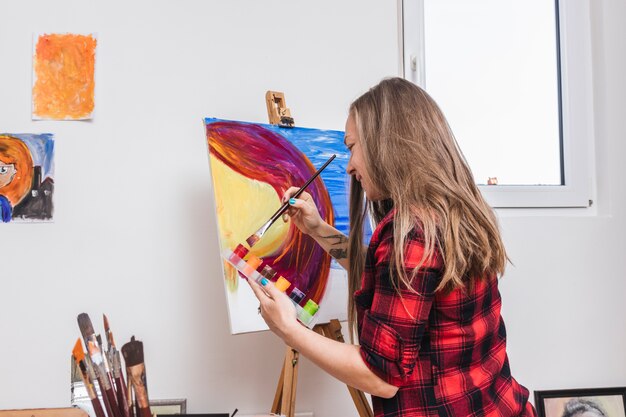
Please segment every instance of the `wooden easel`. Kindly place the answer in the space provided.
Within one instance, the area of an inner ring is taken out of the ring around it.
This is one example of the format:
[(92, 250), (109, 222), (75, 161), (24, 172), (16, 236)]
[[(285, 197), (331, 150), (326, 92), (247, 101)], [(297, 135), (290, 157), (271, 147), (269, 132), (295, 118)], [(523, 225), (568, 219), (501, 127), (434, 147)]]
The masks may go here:
[[(299, 353), (291, 347), (287, 346), (283, 364), (271, 410), (273, 414), (282, 414), (288, 417), (295, 417), (295, 402), (297, 383)], [(289, 110), (286, 106), (285, 98), (282, 92), (267, 91), (266, 100), (268, 115), (270, 123), (284, 127), (294, 127), (294, 121)], [(345, 343), (341, 330), (341, 325), (338, 320), (334, 319), (327, 323), (315, 325), (313, 330), (321, 335), (341, 343)], [(363, 392), (347, 385), (360, 417), (373, 417), (373, 412)]]
[[(295, 401), (297, 381), (299, 353), (290, 347), (287, 347), (285, 357), (271, 411), (271, 413), (278, 414), (282, 414), (288, 417), (294, 417), (295, 413)], [(318, 324), (312, 330), (324, 336), (345, 344), (341, 331), (341, 325), (338, 320), (334, 319), (328, 323)], [(373, 417), (373, 413), (371, 408), (364, 393), (348, 385), (347, 387), (360, 417)]]
[(286, 103), (284, 93), (272, 91), (267, 91), (266, 96), (266, 102), (268, 113), (269, 123), (283, 127), (294, 127), (294, 120), (291, 115), (290, 110), (286, 107)]

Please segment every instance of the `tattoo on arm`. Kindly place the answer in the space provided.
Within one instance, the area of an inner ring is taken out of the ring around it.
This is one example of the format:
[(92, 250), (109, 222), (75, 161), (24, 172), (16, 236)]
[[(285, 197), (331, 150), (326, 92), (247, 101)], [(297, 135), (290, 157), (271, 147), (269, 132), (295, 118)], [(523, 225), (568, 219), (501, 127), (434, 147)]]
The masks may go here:
[(347, 249), (330, 249), (329, 254), (334, 258), (338, 260), (341, 259), (347, 258), (348, 254), (348, 253)]
[(337, 234), (333, 235), (325, 236), (320, 236), (324, 239), (335, 239), (337, 240), (331, 244), (333, 245), (340, 245), (345, 243), (349, 240), (348, 239), (345, 235), (341, 234)]
[(333, 240), (331, 242), (331, 246), (341, 246), (337, 248), (333, 248), (328, 251), (329, 255), (338, 260), (348, 258), (348, 251), (346, 243), (348, 242), (348, 238), (344, 234), (338, 233), (340, 234), (336, 234), (325, 236), (321, 236), (321, 238), (326, 239)]

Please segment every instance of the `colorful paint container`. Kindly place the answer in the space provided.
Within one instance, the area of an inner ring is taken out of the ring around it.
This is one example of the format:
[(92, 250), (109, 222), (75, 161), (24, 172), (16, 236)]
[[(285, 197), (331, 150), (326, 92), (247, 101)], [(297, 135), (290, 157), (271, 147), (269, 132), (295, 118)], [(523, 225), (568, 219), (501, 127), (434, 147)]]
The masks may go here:
[(304, 299), (305, 295), (302, 291), (295, 287), (294, 287), (289, 295), (289, 296), (292, 300), (294, 303), (298, 304)]
[(254, 255), (250, 255), (250, 256), (243, 268), (243, 272), (247, 277), (251, 277), (251, 276), (262, 263), (262, 260)]
[(305, 311), (312, 316), (316, 314), (319, 309), (319, 305), (315, 302), (313, 300), (309, 299), (305, 305), (303, 306), (303, 310)]
[(275, 276), (276, 276), (277, 272), (272, 268), (268, 265), (267, 265), (262, 269), (261, 274), (261, 275), (271, 281), (273, 281)]
[(291, 286), (291, 284), (288, 280), (281, 276), (280, 276), (276, 282), (275, 285), (278, 290), (279, 288), (279, 291), (284, 292)]

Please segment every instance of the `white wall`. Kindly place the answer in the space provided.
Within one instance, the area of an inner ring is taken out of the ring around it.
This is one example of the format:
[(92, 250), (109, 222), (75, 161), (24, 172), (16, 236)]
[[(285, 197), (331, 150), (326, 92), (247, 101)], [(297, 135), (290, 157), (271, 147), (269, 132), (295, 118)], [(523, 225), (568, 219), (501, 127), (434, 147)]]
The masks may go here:
[[(67, 406), (69, 402), (69, 354), (79, 333), (75, 316), (84, 310), (96, 320), (102, 312), (107, 313), (120, 344), (134, 334), (144, 341), (151, 398), (187, 398), (189, 412), (232, 411), (236, 406), (242, 414), (269, 410), (284, 351), (282, 343), (270, 333), (230, 336), (221, 280), (202, 116), (266, 122), (264, 92), (269, 89), (284, 91), (298, 125), (342, 130), (347, 106), (354, 97), (386, 75), (397, 75), (397, 10), (395, 1), (182, 1), (85, 2), (65, 0), (8, 2), (0, 0), (0, 132), (51, 132), (56, 134), (56, 211), (54, 224), (9, 224), (0, 226), (0, 408)], [(618, 0), (593, 0), (592, 7), (598, 201), (589, 215), (560, 211), (533, 215), (501, 213), (504, 234), (513, 263), (501, 285), (513, 373), (530, 389), (626, 385), (626, 302), (625, 220), (626, 189), (621, 160), (625, 150), (626, 64), (626, 4)], [(98, 36), (96, 114), (93, 122), (31, 122), (30, 115), (32, 32), (96, 32)], [(321, 417), (356, 415), (346, 388), (302, 359), (296, 410), (311, 411)]]
[(626, 104), (626, 29), (622, 23), (626, 15), (626, 3), (616, 0), (595, 1), (591, 2), (595, 122), (595, 157), (597, 198), (588, 216), (575, 211), (560, 210), (535, 217), (513, 216), (502, 213), (502, 223), (509, 254), (515, 266), (510, 268), (501, 285), (504, 301), (504, 316), (508, 326), (510, 357), (514, 374), (532, 390), (586, 387), (626, 386), (626, 256), (626, 214), (626, 183), (622, 159), (626, 152), (624, 137), (626, 130), (625, 108)]

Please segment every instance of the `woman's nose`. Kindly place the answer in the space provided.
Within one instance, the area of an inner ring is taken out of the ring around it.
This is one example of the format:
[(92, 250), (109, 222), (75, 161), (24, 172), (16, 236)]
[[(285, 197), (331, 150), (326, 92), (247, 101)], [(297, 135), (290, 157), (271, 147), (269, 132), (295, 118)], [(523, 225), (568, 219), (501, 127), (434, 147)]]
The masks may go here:
[(350, 159), (347, 166), (346, 171), (348, 175), (352, 175), (354, 172), (354, 168), (352, 164), (352, 158), (350, 158)]

